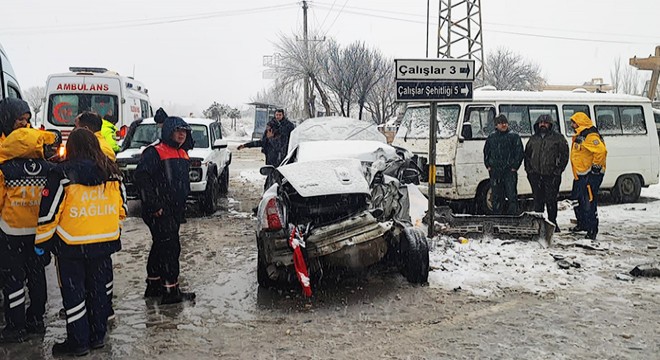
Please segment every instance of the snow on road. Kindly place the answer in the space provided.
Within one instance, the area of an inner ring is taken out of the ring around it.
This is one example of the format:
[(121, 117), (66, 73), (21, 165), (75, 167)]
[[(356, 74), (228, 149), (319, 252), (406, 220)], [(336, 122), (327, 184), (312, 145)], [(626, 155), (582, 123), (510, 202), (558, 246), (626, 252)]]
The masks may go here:
[[(483, 296), (497, 295), (512, 289), (542, 294), (562, 289), (581, 291), (590, 291), (610, 287), (619, 287), (634, 291), (642, 290), (660, 293), (660, 284), (654, 279), (637, 278), (630, 283), (615, 279), (617, 273), (627, 273), (637, 265), (660, 260), (660, 252), (656, 247), (660, 242), (658, 238), (660, 227), (660, 184), (642, 190), (640, 202), (632, 204), (603, 205), (599, 207), (600, 231), (596, 244), (582, 238), (585, 234), (572, 234), (567, 231), (572, 225), (569, 220), (575, 216), (569, 207), (559, 211), (558, 222), (563, 231), (554, 237), (555, 246), (545, 249), (535, 242), (512, 241), (505, 239), (469, 239), (466, 244), (459, 243), (454, 239), (445, 237), (434, 239), (430, 258), (432, 269), (429, 278), (430, 286), (445, 289), (459, 289)], [(559, 268), (552, 254), (562, 255), (570, 262), (579, 266), (564, 270)], [(596, 246), (599, 250), (590, 250), (570, 245), (577, 242)]]

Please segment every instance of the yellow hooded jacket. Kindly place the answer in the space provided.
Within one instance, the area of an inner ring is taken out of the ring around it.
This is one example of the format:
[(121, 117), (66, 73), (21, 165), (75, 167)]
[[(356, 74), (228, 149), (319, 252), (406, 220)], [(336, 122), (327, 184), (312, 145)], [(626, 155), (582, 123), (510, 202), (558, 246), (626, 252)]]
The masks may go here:
[(52, 144), (55, 140), (55, 133), (28, 128), (22, 128), (15, 130), (3, 140), (0, 146), (0, 228), (5, 234), (14, 236), (31, 235), (35, 234), (36, 229), (42, 190), (45, 185), (48, 172), (53, 165), (44, 159), (43, 144)]
[(596, 131), (590, 118), (584, 112), (577, 112), (571, 117), (571, 121), (575, 122), (578, 126), (576, 133), (572, 138), (572, 147), (570, 157), (574, 178), (577, 179), (579, 175), (585, 175), (589, 173), (593, 165), (600, 165), (602, 168), (601, 172), (604, 173), (606, 168), (606, 163), (607, 149), (601, 137)]

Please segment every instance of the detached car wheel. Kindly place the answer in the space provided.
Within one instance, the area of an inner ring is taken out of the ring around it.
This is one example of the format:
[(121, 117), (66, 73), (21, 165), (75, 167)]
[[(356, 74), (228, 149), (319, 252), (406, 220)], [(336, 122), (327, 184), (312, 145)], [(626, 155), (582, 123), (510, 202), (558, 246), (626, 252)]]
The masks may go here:
[(422, 284), (428, 282), (429, 264), (429, 249), (426, 237), (422, 230), (412, 227), (408, 227), (401, 233), (399, 258), (400, 270), (403, 276), (411, 283)]
[(209, 175), (206, 188), (202, 196), (199, 201), (200, 205), (200, 210), (206, 214), (211, 215), (215, 213), (217, 209), (217, 204), (219, 195), (218, 192), (217, 176), (214, 173)]

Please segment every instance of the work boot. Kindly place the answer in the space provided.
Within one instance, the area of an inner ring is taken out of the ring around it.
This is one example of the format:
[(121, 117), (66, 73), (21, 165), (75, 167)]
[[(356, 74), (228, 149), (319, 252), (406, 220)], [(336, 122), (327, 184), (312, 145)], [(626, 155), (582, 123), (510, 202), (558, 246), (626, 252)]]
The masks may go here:
[(174, 287), (163, 287), (163, 296), (161, 301), (161, 305), (180, 303), (184, 301), (193, 301), (196, 297), (195, 292), (182, 292), (178, 285)]
[(596, 236), (598, 232), (598, 230), (590, 230), (592, 231), (588, 231), (585, 237), (587, 239), (596, 240)]
[(26, 331), (22, 329), (18, 330), (12, 329), (5, 327), (0, 334), (0, 343), (23, 343), (26, 339)]
[(32, 322), (30, 321), (26, 323), (26, 331), (29, 335), (30, 334), (42, 335), (46, 333), (46, 329), (45, 325), (43, 321), (36, 321)]
[(572, 232), (580, 232), (587, 231), (587, 230), (583, 228), (578, 225), (569, 229)]
[(147, 287), (144, 296), (146, 298), (152, 298), (159, 297), (162, 295), (162, 291), (160, 283), (160, 280), (146, 280), (147, 284)]
[(71, 345), (67, 339), (63, 342), (54, 344), (52, 348), (52, 356), (83, 356), (88, 354), (90, 350), (89, 347), (76, 346), (72, 344)]

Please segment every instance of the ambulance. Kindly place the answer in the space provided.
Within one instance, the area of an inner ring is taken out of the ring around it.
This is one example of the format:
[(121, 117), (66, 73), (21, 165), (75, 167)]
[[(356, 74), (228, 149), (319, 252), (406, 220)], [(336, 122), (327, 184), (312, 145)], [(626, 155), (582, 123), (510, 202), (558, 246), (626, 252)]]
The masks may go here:
[(64, 144), (74, 127), (76, 116), (84, 111), (92, 111), (97, 113), (106, 120), (117, 120), (115, 125), (118, 130), (116, 136), (119, 143), (123, 139), (130, 124), (135, 120), (153, 116), (147, 88), (140, 82), (104, 68), (88, 67), (70, 67), (68, 73), (53, 74), (48, 76), (46, 87), (43, 128), (57, 133)]

